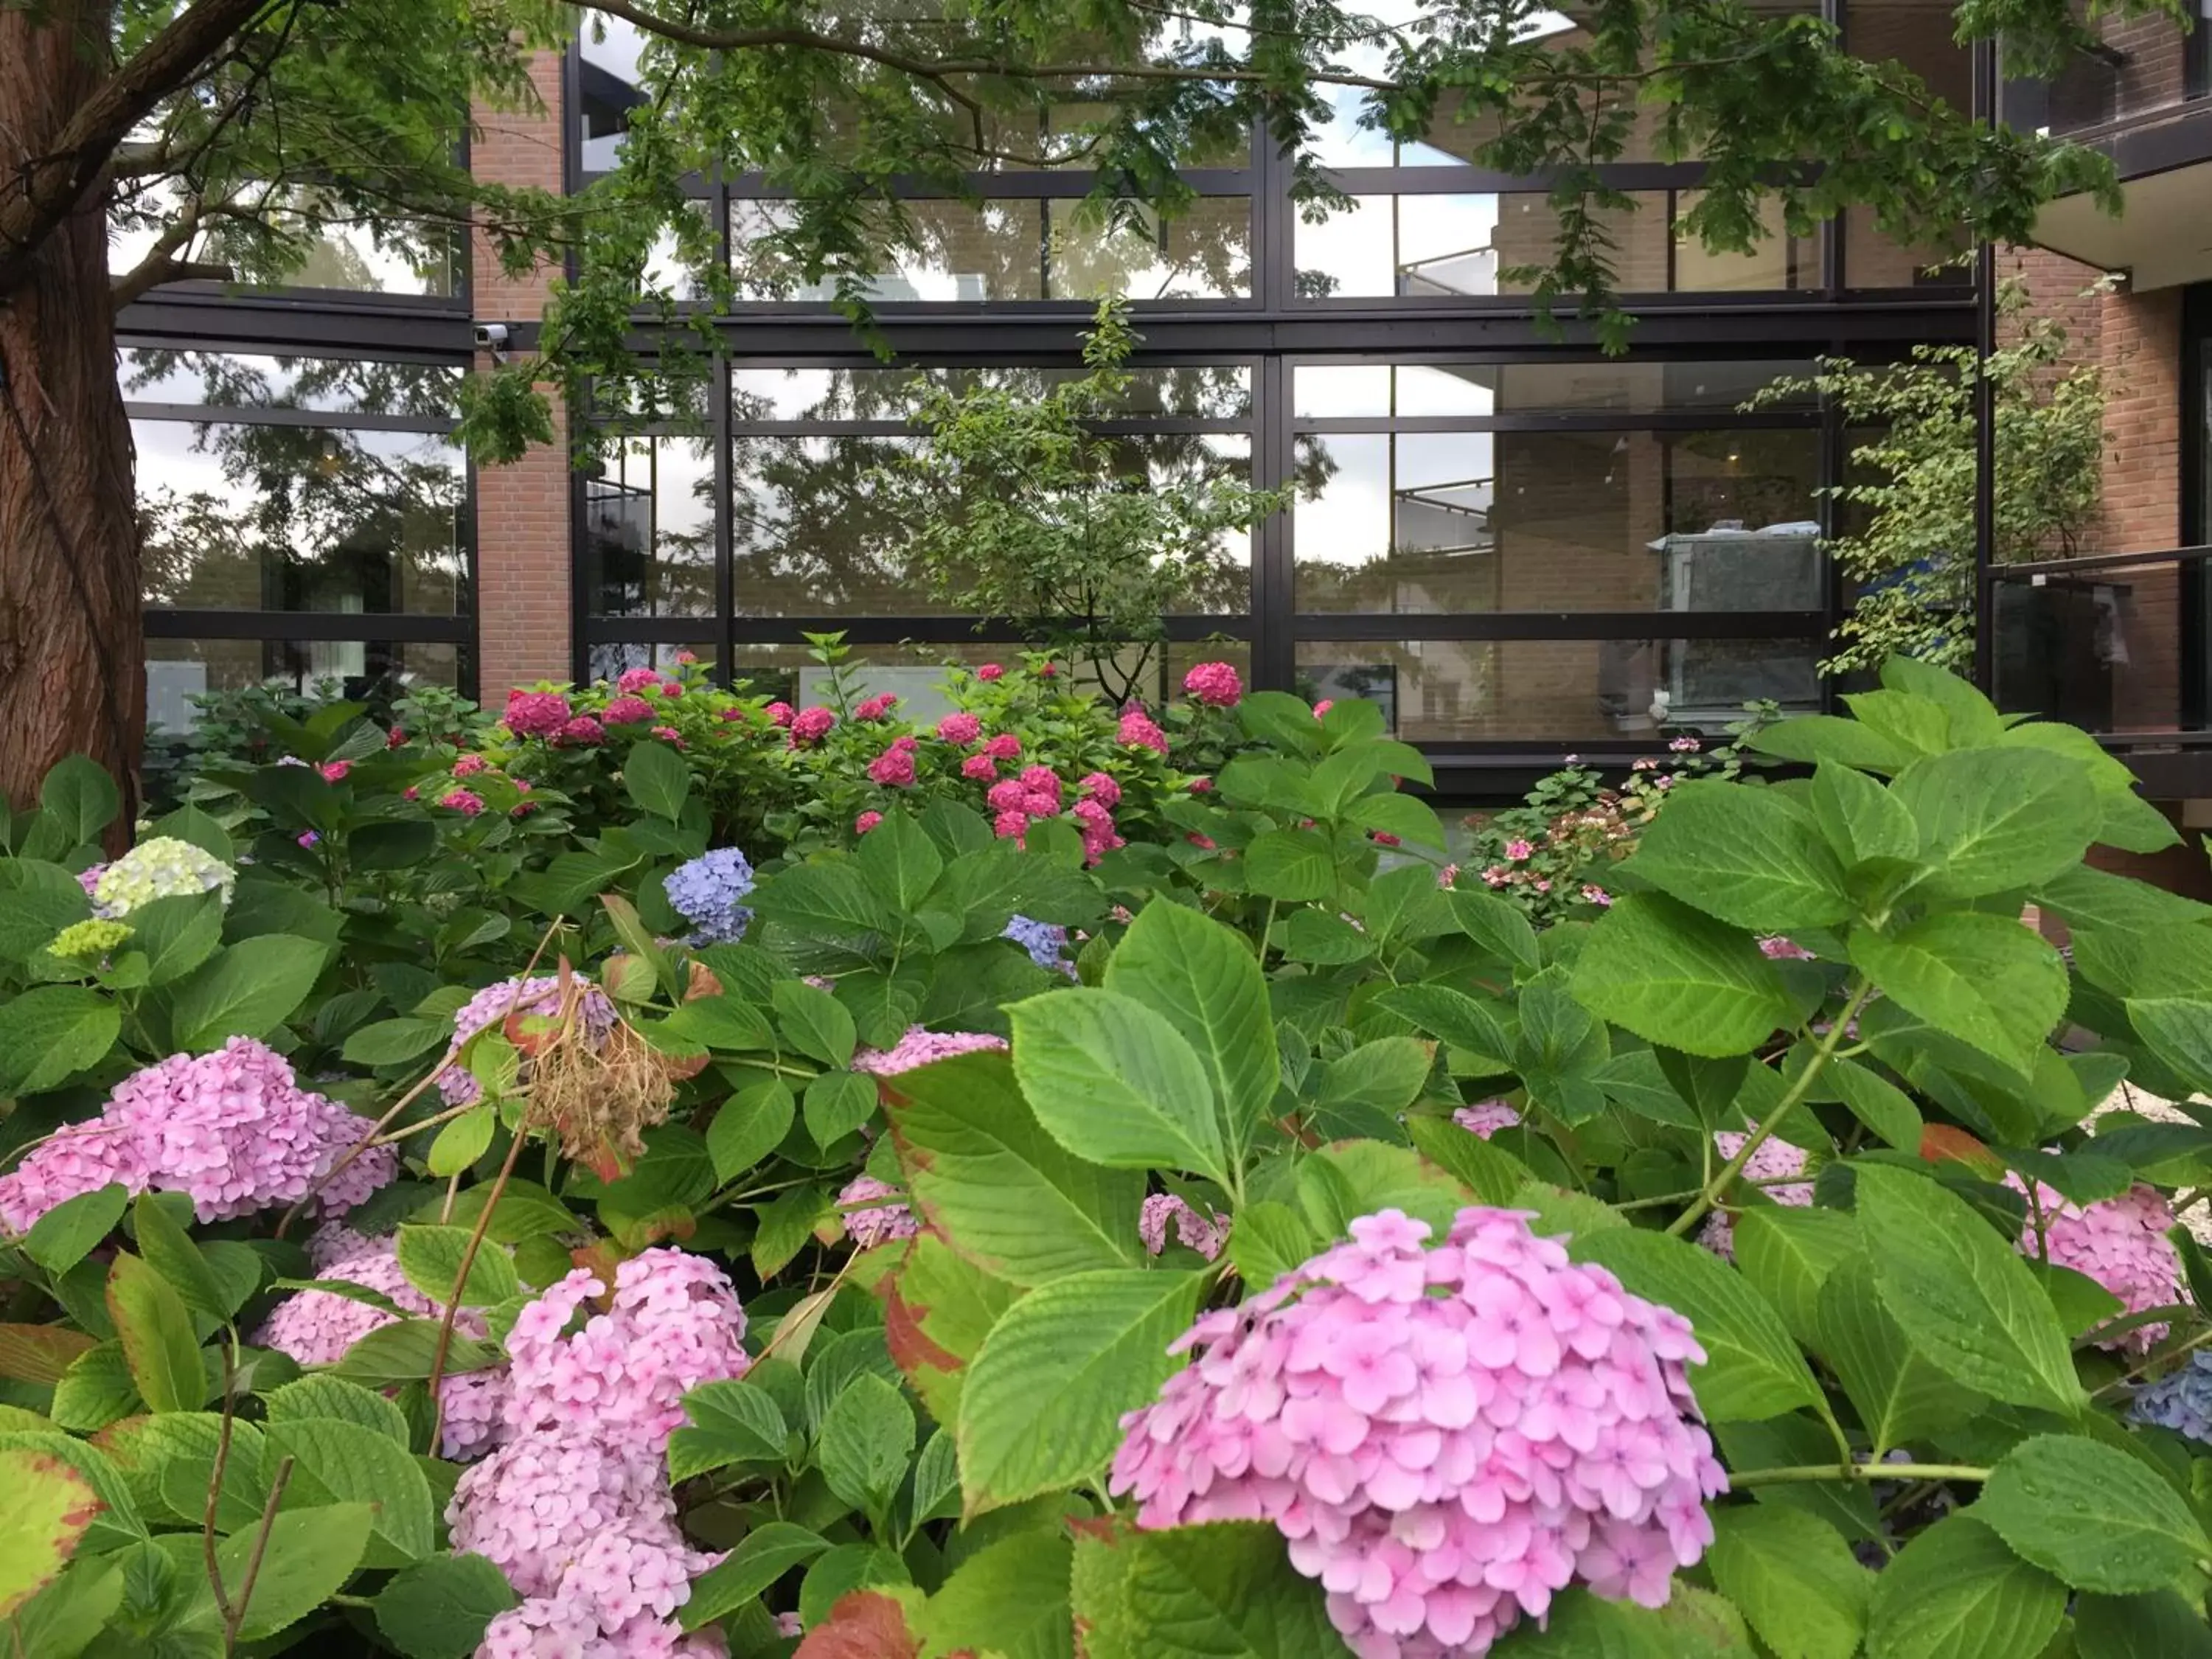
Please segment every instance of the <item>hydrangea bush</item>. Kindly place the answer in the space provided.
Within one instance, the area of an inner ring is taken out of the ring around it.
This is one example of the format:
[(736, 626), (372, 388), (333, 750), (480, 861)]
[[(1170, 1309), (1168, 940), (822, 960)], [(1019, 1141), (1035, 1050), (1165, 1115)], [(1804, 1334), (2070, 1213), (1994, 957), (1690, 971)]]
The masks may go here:
[[(0, 833), (0, 1265), (11, 1299), (0, 1334), (0, 1618), (24, 1655), (793, 1656), (806, 1659), (1289, 1659), (1805, 1655), (1824, 1659), (2136, 1659), (2206, 1650), (2212, 1273), (2193, 1232), (2212, 1176), (2212, 909), (2095, 867), (2094, 848), (2155, 851), (2173, 832), (2081, 732), (2002, 718), (1962, 682), (1904, 661), (1845, 718), (1784, 720), (1747, 738), (1759, 763), (1678, 778), (1607, 862), (1600, 901), (1551, 908), (1449, 867), (1423, 762), (1362, 702), (1316, 708), (1203, 664), (1168, 709), (1066, 708), (1042, 659), (955, 682), (957, 710), (923, 726), (844, 682), (827, 703), (789, 709), (716, 690), (693, 664), (596, 688), (526, 687), (486, 729), (434, 720), (416, 734), (288, 713), (277, 761), (223, 773), (95, 874), (116, 802), (97, 769), (71, 762)], [(2123, 1079), (2180, 1105), (2171, 1121), (2103, 1109)]]

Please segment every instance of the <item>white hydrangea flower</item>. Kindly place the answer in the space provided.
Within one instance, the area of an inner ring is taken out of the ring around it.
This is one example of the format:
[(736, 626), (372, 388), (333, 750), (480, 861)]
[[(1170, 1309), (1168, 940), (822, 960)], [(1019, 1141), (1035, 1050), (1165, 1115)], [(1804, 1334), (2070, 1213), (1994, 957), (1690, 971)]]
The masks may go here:
[(92, 890), (95, 915), (116, 921), (154, 899), (220, 890), (224, 906), (230, 902), (235, 882), (235, 870), (202, 848), (176, 838), (164, 836), (143, 842), (109, 866), (100, 875)]

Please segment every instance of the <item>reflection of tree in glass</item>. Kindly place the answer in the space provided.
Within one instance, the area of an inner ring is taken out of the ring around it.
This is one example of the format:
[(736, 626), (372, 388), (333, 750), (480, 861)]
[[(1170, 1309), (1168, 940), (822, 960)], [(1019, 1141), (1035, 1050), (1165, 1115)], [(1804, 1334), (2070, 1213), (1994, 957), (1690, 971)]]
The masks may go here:
[[(594, 614), (607, 616), (711, 616), (715, 609), (714, 479), (709, 444), (702, 438), (625, 439), (592, 461), (584, 486), (583, 576)], [(689, 471), (688, 501), (661, 477), (665, 467), (678, 479)], [(673, 465), (678, 445), (689, 449), (689, 466)]]
[(123, 387), (126, 395), (169, 404), (199, 404), (215, 407), (301, 409), (443, 419), (453, 418), (462, 372), (450, 368), (398, 362), (306, 357), (253, 357), (213, 351), (141, 349), (125, 351)]
[[(775, 419), (806, 422), (907, 421), (931, 398), (963, 399), (981, 395), (1030, 405), (1090, 375), (1072, 368), (1004, 368), (836, 370), (802, 410), (780, 391), (775, 371), (744, 371), (733, 387), (735, 479), (732, 506), (738, 609), (750, 613), (911, 615), (971, 608), (977, 602), (937, 588), (912, 555), (915, 515), (961, 512), (962, 502), (934, 491), (924, 501), (896, 459), (919, 455), (922, 441), (883, 434), (805, 436), (745, 433), (743, 426)], [(1200, 493), (1241, 489), (1249, 477), (1249, 442), (1242, 434), (1136, 431), (1089, 441), (1098, 467), (1123, 481)], [(1197, 366), (1126, 370), (1124, 385), (1102, 398), (1093, 420), (1141, 422), (1149, 417), (1240, 420), (1250, 413), (1249, 371), (1232, 367)], [(1249, 600), (1245, 537), (1229, 526), (1216, 554), (1164, 608), (1175, 612), (1244, 611)]]
[(453, 614), (465, 604), (465, 570), (458, 522), (465, 492), (459, 455), (443, 439), (429, 434), (205, 422), (194, 425), (193, 449), (215, 457), (230, 489), (225, 495), (142, 479), (140, 498), (146, 601), (153, 605), (195, 608)]
[(1024, 636), (1073, 657), (1110, 697), (1127, 699), (1143, 684), (1150, 649), (1131, 655), (1130, 645), (1153, 646), (1164, 638), (1164, 617), (1185, 603), (1224, 609), (1242, 599), (1246, 576), (1237, 550), (1257, 520), (1280, 506), (1287, 492), (1257, 492), (1208, 465), (1181, 471), (1153, 453), (1152, 441), (1097, 431), (1127, 390), (1125, 366), (1137, 343), (1121, 304), (1103, 302), (1085, 341), (1085, 374), (1035, 397), (995, 388), (927, 392), (916, 416), (930, 441), (871, 479), (909, 528), (908, 566), (960, 611), (1008, 618)]

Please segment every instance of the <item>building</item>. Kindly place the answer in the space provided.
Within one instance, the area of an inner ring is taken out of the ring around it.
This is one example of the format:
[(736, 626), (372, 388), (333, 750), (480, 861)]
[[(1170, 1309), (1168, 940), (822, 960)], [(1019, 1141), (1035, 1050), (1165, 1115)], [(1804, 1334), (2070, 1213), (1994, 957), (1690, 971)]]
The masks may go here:
[[(1571, 753), (1617, 763), (1656, 745), (1658, 720), (1717, 730), (1747, 697), (1811, 708), (1829, 694), (1813, 672), (1840, 596), (1814, 548), (1846, 448), (1838, 425), (1810, 400), (1745, 413), (1749, 393), (1830, 352), (1875, 362), (1923, 341), (1971, 342), (1977, 321), (1971, 273), (1893, 244), (1856, 213), (1807, 240), (1777, 234), (1751, 255), (1712, 256), (1674, 234), (1701, 175), (1641, 144), (1610, 176), (1641, 207), (1614, 226), (1636, 329), (1628, 356), (1605, 359), (1583, 329), (1547, 332), (1512, 273), (1549, 240), (1545, 181), (1485, 173), (1461, 159), (1479, 135), (1442, 120), (1426, 144), (1396, 145), (1343, 119), (1324, 149), (1356, 208), (1316, 226), (1301, 222), (1271, 149), (1193, 160), (1198, 207), (1146, 241), (1106, 241), (1073, 212), (1091, 179), (1073, 170), (978, 175), (981, 202), (912, 201), (929, 251), (884, 278), (876, 298), (896, 362), (886, 368), (817, 296), (776, 290), (750, 240), (779, 206), (749, 179), (696, 186), (750, 301), (718, 325), (730, 356), (690, 425), (629, 440), (587, 469), (556, 444), (511, 467), (472, 469), (450, 442), (456, 389), (490, 326), (526, 353), (552, 272), (513, 280), (478, 247), (415, 227), (333, 237), (295, 289), (255, 293), (180, 283), (131, 306), (120, 322), (148, 526), (151, 718), (171, 727), (190, 716), (189, 693), (276, 677), (447, 685), (492, 699), (516, 683), (577, 678), (689, 649), (784, 696), (807, 690), (805, 634), (841, 629), (883, 683), (916, 691), (932, 678), (916, 655), (979, 660), (1012, 648), (933, 602), (902, 568), (898, 526), (872, 510), (867, 471), (914, 440), (904, 416), (918, 376), (1064, 373), (1097, 295), (1127, 293), (1144, 341), (1131, 400), (1109, 427), (1134, 478), (1198, 469), (1297, 489), (1296, 506), (1222, 550), (1218, 570), (1173, 623), (1163, 688), (1191, 661), (1227, 656), (1256, 684), (1377, 697), (1460, 799), (1506, 798)], [(634, 92), (635, 43), (617, 29), (535, 65), (544, 118), (489, 118), (471, 164), (500, 180), (572, 190), (611, 163)], [(1972, 94), (1949, 6), (1924, 0), (1827, 0), (1856, 48), (1905, 59), (1955, 104)]]

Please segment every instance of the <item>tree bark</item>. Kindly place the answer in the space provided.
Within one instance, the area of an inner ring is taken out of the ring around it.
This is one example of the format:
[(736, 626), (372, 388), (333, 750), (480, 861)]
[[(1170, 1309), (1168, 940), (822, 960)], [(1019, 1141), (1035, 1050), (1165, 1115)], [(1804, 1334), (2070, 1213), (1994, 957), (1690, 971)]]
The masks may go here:
[[(16, 808), (33, 803), (45, 772), (70, 752), (88, 752), (118, 779), (126, 807), (118, 828), (126, 838), (139, 799), (136, 772), (144, 723), (144, 652), (132, 442), (116, 374), (106, 227), (107, 186), (103, 173), (35, 246), (8, 250), (19, 276), (0, 296), (0, 793)], [(107, 0), (58, 0), (40, 11), (0, 7), (0, 183), (45, 153), (100, 85), (110, 21)]]

